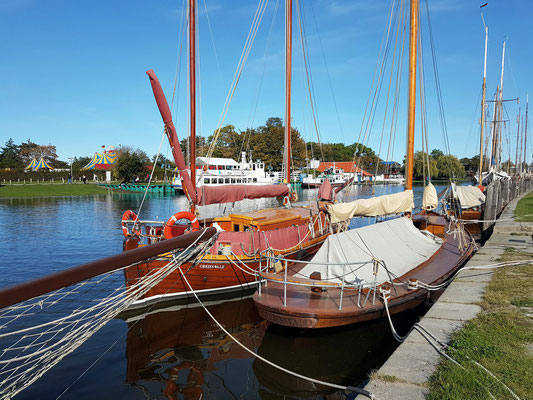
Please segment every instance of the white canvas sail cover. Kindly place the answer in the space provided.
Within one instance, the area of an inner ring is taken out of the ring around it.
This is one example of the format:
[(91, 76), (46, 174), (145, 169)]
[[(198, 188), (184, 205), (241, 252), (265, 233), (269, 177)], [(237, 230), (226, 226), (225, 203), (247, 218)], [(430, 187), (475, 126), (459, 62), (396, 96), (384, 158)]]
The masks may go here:
[(483, 192), (476, 186), (456, 186), (455, 189), (458, 199), (463, 209), (475, 207), (485, 203), (485, 196)]
[(426, 210), (433, 210), (437, 208), (438, 206), (438, 197), (437, 192), (435, 188), (432, 184), (431, 182), (424, 188), (422, 204), (422, 208)]
[[(374, 283), (373, 267), (375, 259), (383, 262), (391, 273), (398, 277), (406, 273), (429, 259), (441, 246), (442, 240), (428, 233), (423, 233), (415, 227), (410, 219), (406, 217), (402, 217), (332, 235), (330, 235), (312, 259), (312, 263), (305, 266), (300, 272), (299, 276), (309, 277), (311, 273), (317, 271), (321, 273), (321, 280), (338, 283), (342, 282), (343, 268), (345, 268), (345, 283), (370, 285)], [(377, 285), (391, 279), (383, 266), (379, 265), (376, 278)], [(362, 263), (364, 264), (338, 265), (331, 265), (349, 263)]]
[(403, 213), (406, 212), (411, 212), (414, 207), (413, 190), (405, 190), (405, 191), (389, 195), (385, 195), (366, 199), (359, 199), (348, 203), (328, 204), (328, 210), (331, 216), (331, 221), (335, 223), (349, 219), (355, 216), (364, 216), (369, 217)]

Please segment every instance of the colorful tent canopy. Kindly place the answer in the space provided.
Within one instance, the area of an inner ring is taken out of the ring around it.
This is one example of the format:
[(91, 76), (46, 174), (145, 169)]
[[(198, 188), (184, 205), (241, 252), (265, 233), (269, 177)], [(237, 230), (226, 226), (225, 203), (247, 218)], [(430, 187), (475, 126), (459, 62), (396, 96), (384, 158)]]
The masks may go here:
[(95, 152), (94, 156), (88, 164), (82, 168), (82, 170), (95, 169), (96, 164), (98, 164), (102, 158), (103, 156), (104, 155), (97, 153), (99, 152)]
[(111, 169), (114, 165), (117, 159), (117, 155), (116, 151), (112, 150), (108, 151), (104, 151), (100, 160), (96, 163), (95, 168), (98, 169), (102, 169), (106, 170)]
[(41, 158), (37, 164), (32, 168), (32, 171), (37, 171), (43, 169), (47, 169), (51, 170), (53, 169), (41, 156)]
[(34, 168), (38, 163), (36, 159), (35, 160), (35, 156), (30, 163), (25, 169), (26, 170), (33, 170)]

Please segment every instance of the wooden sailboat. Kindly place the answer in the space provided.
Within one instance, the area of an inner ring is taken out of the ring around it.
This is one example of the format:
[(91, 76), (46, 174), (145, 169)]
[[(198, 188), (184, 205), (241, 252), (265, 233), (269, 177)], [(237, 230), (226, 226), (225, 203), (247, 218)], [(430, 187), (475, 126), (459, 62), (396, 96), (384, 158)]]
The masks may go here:
[[(300, 206), (292, 205), (294, 198), (287, 185), (232, 185), (196, 187), (195, 142), (196, 117), (195, 112), (195, 0), (189, 0), (190, 102), (191, 155), (190, 176), (184, 159), (168, 105), (156, 75), (152, 70), (147, 72), (159, 110), (162, 116), (173, 156), (182, 180), (184, 191), (191, 205), (190, 211), (184, 211), (174, 214), (164, 225), (140, 222), (132, 211), (127, 211), (123, 217), (123, 228), (126, 238), (124, 246), (125, 251), (139, 246), (140, 240), (157, 241), (183, 234), (192, 225), (193, 231), (201, 227), (216, 226), (220, 231), (206, 252), (198, 259), (182, 265), (165, 278), (137, 304), (141, 305), (164, 299), (189, 299), (188, 289), (182, 278), (182, 273), (186, 274), (188, 281), (199, 296), (228, 296), (241, 295), (244, 290), (255, 290), (259, 281), (257, 273), (264, 259), (262, 252), (268, 251), (292, 259), (308, 259), (318, 250), (331, 231), (323, 202), (318, 202), (310, 206)], [(283, 202), (284, 207), (235, 214), (207, 219), (197, 218), (197, 206), (235, 202), (244, 199), (255, 199), (275, 196)], [(292, 22), (292, 2), (287, 0), (286, 15), (286, 74), (285, 151), (284, 155), (286, 182), (290, 182), (291, 96)], [(163, 267), (171, 260), (171, 254), (165, 254), (152, 261), (140, 264), (125, 271), (127, 285), (135, 282), (141, 277)], [(187, 224), (175, 223), (187, 219)], [(130, 231), (128, 224), (133, 226)]]
[[(437, 288), (458, 270), (470, 257), (474, 249), (472, 238), (465, 232), (460, 224), (456, 225), (444, 216), (429, 212), (423, 212), (410, 218), (406, 216), (372, 225), (331, 235), (310, 262), (297, 262), (279, 257), (270, 257), (271, 263), (284, 263), (284, 273), (261, 272), (261, 276), (266, 280), (252, 297), (262, 317), (276, 324), (304, 328), (322, 328), (350, 324), (380, 318), (416, 307), (428, 298), (428, 289)], [(406, 191), (399, 194), (355, 201), (351, 203), (327, 206), (333, 221), (350, 219), (353, 215), (372, 216), (403, 212), (407, 216), (414, 206), (412, 194), (416, 82), (416, 69), (418, 26), (418, 0), (411, 0), (410, 13), (410, 48), (408, 133), (406, 165)]]

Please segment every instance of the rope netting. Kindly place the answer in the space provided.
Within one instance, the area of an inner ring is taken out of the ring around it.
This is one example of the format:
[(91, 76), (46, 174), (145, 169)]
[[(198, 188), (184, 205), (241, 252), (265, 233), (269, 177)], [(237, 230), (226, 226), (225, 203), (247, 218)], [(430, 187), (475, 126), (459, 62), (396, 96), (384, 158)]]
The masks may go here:
[[(174, 252), (174, 257), (161, 267), (149, 270), (144, 276), (126, 285), (123, 268), (109, 272), (28, 300), (0, 309), (0, 398), (11, 398), (37, 380), (66, 356), (75, 350), (108, 322), (134, 303), (182, 264), (200, 255), (205, 249), (209, 241), (197, 246), (200, 237), (186, 249)], [(124, 268), (135, 267), (135, 263)]]

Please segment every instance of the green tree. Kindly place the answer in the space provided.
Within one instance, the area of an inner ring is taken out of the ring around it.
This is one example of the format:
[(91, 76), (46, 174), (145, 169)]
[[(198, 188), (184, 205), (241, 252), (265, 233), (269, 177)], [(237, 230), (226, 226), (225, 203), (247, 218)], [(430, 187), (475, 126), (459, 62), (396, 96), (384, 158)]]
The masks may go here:
[(114, 172), (117, 178), (124, 181), (129, 181), (130, 179), (143, 173), (145, 165), (149, 162), (149, 159), (145, 152), (139, 149), (134, 149), (130, 147), (121, 147), (118, 151), (117, 159), (115, 165)]
[(465, 169), (458, 158), (452, 155), (439, 155), (436, 160), (438, 173), (438, 178), (463, 178), (466, 174)]
[(429, 163), (429, 170), (431, 177), (437, 177), (438, 175), (437, 161), (430, 156), (426, 153), (421, 151), (417, 151), (414, 155), (413, 172), (413, 177), (418, 180), (422, 179), (428, 176), (428, 161)]
[(432, 158), (437, 159), (439, 157), (444, 155), (443, 151), (442, 151), (438, 149), (433, 149), (430, 154)]
[(1, 149), (0, 158), (0, 168), (19, 169), (23, 168), (25, 166), (21, 157), (20, 156), (20, 146), (15, 144), (13, 140), (10, 138)]

